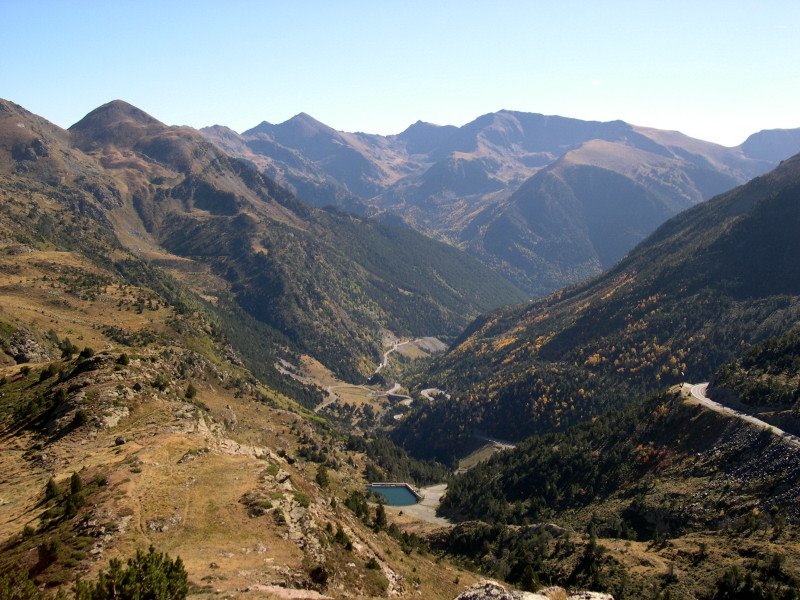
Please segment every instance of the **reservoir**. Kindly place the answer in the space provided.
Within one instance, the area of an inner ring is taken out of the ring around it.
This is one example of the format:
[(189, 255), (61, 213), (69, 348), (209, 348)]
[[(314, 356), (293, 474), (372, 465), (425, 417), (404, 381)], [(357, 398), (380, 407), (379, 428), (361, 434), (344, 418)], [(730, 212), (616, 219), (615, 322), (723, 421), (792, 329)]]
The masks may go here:
[(380, 495), (385, 499), (387, 505), (392, 506), (404, 506), (413, 505), (418, 502), (418, 497), (406, 484), (376, 484), (367, 486), (367, 489)]

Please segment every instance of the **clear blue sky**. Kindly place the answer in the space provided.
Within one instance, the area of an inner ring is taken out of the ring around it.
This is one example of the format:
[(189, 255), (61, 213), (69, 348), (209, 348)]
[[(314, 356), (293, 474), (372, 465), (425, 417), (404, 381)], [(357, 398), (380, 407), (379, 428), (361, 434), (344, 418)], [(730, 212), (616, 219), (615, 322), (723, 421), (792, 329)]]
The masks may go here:
[(800, 127), (800, 1), (707, 1), (502, 1), (289, 1), (72, 1), (0, 0), (0, 96), (18, 103), (60, 125), (68, 126), (95, 107), (116, 97), (127, 100), (169, 124), (200, 126), (221, 123), (240, 131), (266, 120), (279, 123), (302, 110), (338, 129), (394, 134), (418, 119), (460, 125), (482, 114), (503, 108), (602, 120), (619, 118), (637, 124), (685, 131), (690, 135), (730, 145), (738, 144), (751, 132), (766, 128)]

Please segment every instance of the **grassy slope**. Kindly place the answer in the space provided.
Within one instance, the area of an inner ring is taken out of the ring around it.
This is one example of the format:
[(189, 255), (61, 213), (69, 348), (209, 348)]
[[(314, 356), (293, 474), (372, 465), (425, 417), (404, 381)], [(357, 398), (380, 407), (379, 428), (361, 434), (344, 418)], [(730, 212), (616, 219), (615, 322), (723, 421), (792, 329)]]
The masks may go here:
[[(0, 222), (6, 241), (0, 250), (0, 319), (4, 336), (25, 335), (46, 356), (37, 364), (19, 365), (3, 354), (1, 416), (3, 441), (0, 515), (0, 571), (28, 567), (39, 582), (57, 585), (96, 573), (112, 557), (127, 558), (136, 548), (152, 543), (185, 561), (194, 595), (271, 585), (303, 586), (311, 566), (324, 563), (331, 573), (325, 588), (333, 595), (381, 596), (391, 589), (404, 598), (419, 589), (428, 597), (449, 598), (473, 578), (468, 574), (422, 556), (409, 560), (389, 536), (372, 532), (341, 504), (350, 490), (362, 488), (363, 457), (344, 452), (342, 443), (315, 417), (289, 398), (257, 382), (246, 370), (227, 361), (225, 341), (214, 337), (215, 326), (202, 311), (184, 312), (156, 290), (127, 281), (114, 269), (38, 236), (35, 228), (16, 226), (33, 205), (47, 207), (47, 200), (34, 194), (14, 202), (6, 200)], [(84, 503), (73, 516), (62, 516), (67, 494), (49, 501), (44, 498), (45, 482), (52, 476), (63, 490), (74, 471), (84, 480)], [(316, 464), (291, 458), (311, 443), (328, 448), (330, 460), (341, 466), (325, 491), (314, 483)], [(68, 338), (81, 347), (90, 346), (98, 353), (91, 359), (60, 359), (55, 340)], [(325, 530), (326, 523), (341, 524), (357, 547), (351, 553), (334, 543)], [(268, 498), (273, 506), (264, 516), (250, 517), (244, 498)], [(281, 509), (286, 522), (279, 525), (272, 513)], [(185, 394), (191, 382), (198, 394), (189, 400)], [(366, 567), (371, 557), (378, 560), (378, 571)], [(130, 358), (127, 365), (117, 361), (123, 352)], [(103, 239), (96, 228), (88, 239)], [(332, 508), (331, 498), (338, 498), (341, 508)], [(52, 364), (54, 375), (40, 375)], [(119, 435), (127, 440), (122, 446), (114, 443)]]

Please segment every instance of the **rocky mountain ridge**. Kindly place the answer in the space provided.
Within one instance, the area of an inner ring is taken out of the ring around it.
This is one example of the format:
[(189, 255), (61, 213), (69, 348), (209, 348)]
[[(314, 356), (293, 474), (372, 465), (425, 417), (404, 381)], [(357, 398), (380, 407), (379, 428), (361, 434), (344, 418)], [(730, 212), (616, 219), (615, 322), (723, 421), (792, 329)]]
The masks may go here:
[(404, 221), (420, 231), (462, 247), (536, 297), (597, 274), (614, 263), (666, 219), (691, 206), (759, 175), (800, 149), (795, 129), (756, 133), (739, 147), (728, 148), (672, 132), (630, 125), (622, 121), (596, 122), (504, 110), (484, 115), (459, 128), (416, 123), (400, 134), (387, 136), (340, 132), (302, 113), (279, 125), (264, 123), (239, 135), (219, 126), (203, 129), (204, 135), (234, 155), (247, 160), (312, 203), (336, 205), (350, 211)]

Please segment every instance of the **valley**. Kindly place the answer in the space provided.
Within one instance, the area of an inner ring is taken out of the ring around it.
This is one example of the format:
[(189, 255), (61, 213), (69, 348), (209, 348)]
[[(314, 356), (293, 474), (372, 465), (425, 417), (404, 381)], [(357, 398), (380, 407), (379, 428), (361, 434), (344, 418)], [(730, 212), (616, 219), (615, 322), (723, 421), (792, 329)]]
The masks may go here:
[[(772, 164), (768, 133), (757, 146), (760, 158), (658, 130), (501, 111), (458, 129), (419, 125), (395, 138), (336, 132), (307, 116), (213, 143), (192, 128), (168, 126), (126, 102), (108, 102), (65, 130), (4, 100), (0, 107), (0, 468), (0, 577), (20, 571), (42, 600), (82, 580), (96, 580), (112, 559), (126, 559), (150, 546), (181, 560), (187, 595), (196, 598), (450, 598), (489, 576), (531, 592), (547, 585), (609, 593), (618, 598), (721, 600), (726, 589), (749, 589), (757, 598), (789, 598), (800, 581), (798, 434), (798, 203), (800, 154), (750, 180)], [(439, 207), (459, 218), (494, 198), (477, 247), (459, 234), (442, 244), (392, 219), (388, 207), (411, 201), (441, 171), (481, 181), (473, 161), (494, 169), (479, 200)], [(409, 506), (386, 506), (367, 487), (376, 482), (412, 485), (422, 498)], [(279, 183), (332, 192), (337, 208), (310, 205)], [(282, 167), (253, 148), (292, 148), (293, 171), (271, 179)], [(357, 177), (339, 161), (343, 146), (364, 159)], [(499, 165), (488, 159), (509, 144), (515, 148)], [(491, 239), (525, 258), (513, 261)], [(702, 168), (688, 150), (706, 153)]]

